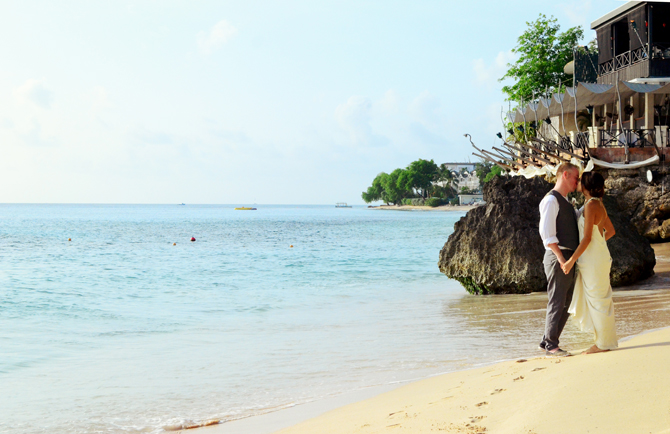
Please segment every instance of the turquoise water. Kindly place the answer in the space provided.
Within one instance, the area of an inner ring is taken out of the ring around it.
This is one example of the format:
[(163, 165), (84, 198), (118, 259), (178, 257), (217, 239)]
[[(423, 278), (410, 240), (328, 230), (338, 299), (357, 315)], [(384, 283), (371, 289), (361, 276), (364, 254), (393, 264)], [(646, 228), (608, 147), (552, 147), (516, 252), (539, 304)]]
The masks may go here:
[[(0, 433), (159, 433), (166, 427), (211, 419), (232, 420), (367, 387), (405, 381), (532, 353), (543, 329), (546, 295), (471, 297), (459, 285), (440, 274), (437, 265), (439, 252), (462, 212), (401, 212), (325, 206), (258, 206), (258, 211), (234, 211), (231, 206), (0, 205)], [(625, 334), (651, 327), (637, 316), (617, 324)], [(589, 342), (569, 327), (564, 334), (567, 343)]]
[(461, 296), (463, 290), (440, 274), (436, 266), (439, 251), (461, 214), (384, 212), (364, 208), (338, 209), (328, 206), (258, 206), (258, 211), (234, 211), (231, 206), (0, 205), (0, 385), (0, 431), (13, 433), (94, 432), (153, 432), (170, 425), (213, 418), (232, 419), (373, 384), (382, 384), (413, 376), (415, 371), (449, 365), (449, 343), (440, 339), (444, 332), (435, 321), (446, 293)]

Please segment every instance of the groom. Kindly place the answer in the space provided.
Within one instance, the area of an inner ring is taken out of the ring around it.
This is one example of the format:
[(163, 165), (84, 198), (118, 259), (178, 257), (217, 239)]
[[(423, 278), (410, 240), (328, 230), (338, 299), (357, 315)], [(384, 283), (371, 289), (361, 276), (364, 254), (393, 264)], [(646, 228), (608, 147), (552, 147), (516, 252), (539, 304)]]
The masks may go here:
[(548, 283), (547, 287), (548, 299), (545, 330), (543, 338), (539, 346), (546, 351), (546, 356), (562, 357), (570, 354), (559, 348), (559, 338), (569, 316), (568, 309), (572, 298), (575, 281), (575, 266), (566, 276), (561, 267), (572, 255), (579, 245), (579, 234), (576, 211), (567, 199), (567, 195), (575, 190), (579, 181), (579, 170), (574, 164), (564, 163), (558, 167), (556, 175), (557, 180), (555, 186), (540, 203), (540, 221), (539, 230), (545, 249), (543, 264)]

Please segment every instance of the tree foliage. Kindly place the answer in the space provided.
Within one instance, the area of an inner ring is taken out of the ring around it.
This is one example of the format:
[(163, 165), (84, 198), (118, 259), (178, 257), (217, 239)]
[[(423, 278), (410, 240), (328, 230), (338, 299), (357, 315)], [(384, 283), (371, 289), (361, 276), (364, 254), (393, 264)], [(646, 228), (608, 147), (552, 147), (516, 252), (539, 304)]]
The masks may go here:
[(362, 193), (362, 197), (365, 202), (368, 203), (381, 200), (384, 192), (384, 188), (382, 182), (383, 177), (388, 177), (388, 174), (382, 172), (376, 176), (370, 187), (368, 187), (367, 191)]
[[(468, 187), (461, 187), (459, 191), (458, 179), (459, 173), (452, 172), (450, 168), (443, 164), (438, 166), (433, 160), (426, 160), (420, 159), (411, 163), (405, 168), (399, 168), (390, 173), (381, 173), (376, 176), (371, 185), (361, 196), (366, 203), (382, 200), (387, 204), (402, 204), (404, 198), (407, 203), (413, 198), (422, 201), (426, 198), (426, 203), (435, 204), (448, 202), (454, 203), (458, 201), (457, 195), (473, 193)], [(475, 163), (475, 171), (482, 185), (497, 175), (502, 174), (503, 170), (499, 166), (486, 162)], [(467, 174), (467, 169), (461, 169), (460, 175)], [(437, 200), (428, 200), (433, 198)]]
[(486, 161), (483, 162), (475, 164), (475, 173), (477, 176), (481, 186), (484, 182), (485, 178), (494, 166), (494, 164), (490, 162)]
[(398, 204), (403, 198), (407, 197), (407, 190), (402, 187), (399, 181), (405, 169), (398, 168), (382, 179), (382, 184), (384, 191), (382, 195), (382, 200), (387, 203), (391, 203)]
[(432, 195), (439, 198), (450, 199), (456, 195), (457, 182), (448, 167), (444, 165), (439, 166), (432, 160), (420, 159), (411, 163), (405, 168), (399, 168), (388, 174), (383, 172), (377, 175), (370, 186), (361, 196), (364, 201), (368, 203), (380, 200), (386, 203), (400, 204), (404, 198), (427, 198)]
[(429, 191), (438, 174), (438, 167), (433, 160), (426, 160), (420, 159), (413, 162), (399, 175), (399, 185), (407, 191), (414, 191), (416, 195), (421, 197), (426, 198)]
[(448, 199), (457, 196), (458, 179), (453, 174), (450, 168), (443, 164), (438, 167), (436, 179), (432, 187), (432, 194), (437, 197)]
[(502, 90), (507, 94), (507, 100), (518, 102), (532, 100), (534, 95), (542, 94), (548, 89), (559, 89), (559, 83), (572, 83), (572, 76), (563, 73), (564, 66), (573, 59), (573, 50), (583, 37), (583, 29), (579, 26), (570, 28), (564, 32), (560, 32), (560, 27), (555, 17), (548, 18), (542, 13), (535, 22), (527, 22), (528, 28), (518, 39), (516, 47), (511, 50), (520, 57), (514, 64), (508, 64), (508, 72), (499, 80), (511, 79), (516, 82), (512, 85), (505, 85)]
[(494, 165), (491, 169), (489, 173), (484, 177), (483, 183), (489, 182), (491, 180), (496, 176), (503, 174), (503, 170), (500, 166)]

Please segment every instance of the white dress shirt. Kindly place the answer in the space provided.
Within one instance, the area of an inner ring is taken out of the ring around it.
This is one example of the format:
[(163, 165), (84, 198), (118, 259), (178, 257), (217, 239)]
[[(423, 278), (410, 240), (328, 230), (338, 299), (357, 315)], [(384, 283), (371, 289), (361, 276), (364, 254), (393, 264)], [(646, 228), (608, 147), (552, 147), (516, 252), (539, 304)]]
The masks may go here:
[[(546, 250), (551, 250), (548, 246), (549, 244), (558, 243), (558, 239), (556, 235), (556, 220), (559, 210), (559, 204), (557, 198), (550, 194), (543, 198), (539, 205), (540, 211), (540, 217), (539, 232)], [(579, 211), (575, 210), (576, 217), (579, 218), (580, 214)]]

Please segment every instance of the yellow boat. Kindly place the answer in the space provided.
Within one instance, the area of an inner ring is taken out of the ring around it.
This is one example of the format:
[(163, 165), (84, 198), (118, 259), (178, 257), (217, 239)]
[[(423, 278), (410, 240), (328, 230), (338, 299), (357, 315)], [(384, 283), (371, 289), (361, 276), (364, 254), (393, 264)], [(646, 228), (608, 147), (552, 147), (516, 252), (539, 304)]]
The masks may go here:
[(233, 209), (237, 210), (257, 210), (256, 208), (248, 207), (237, 207)]

